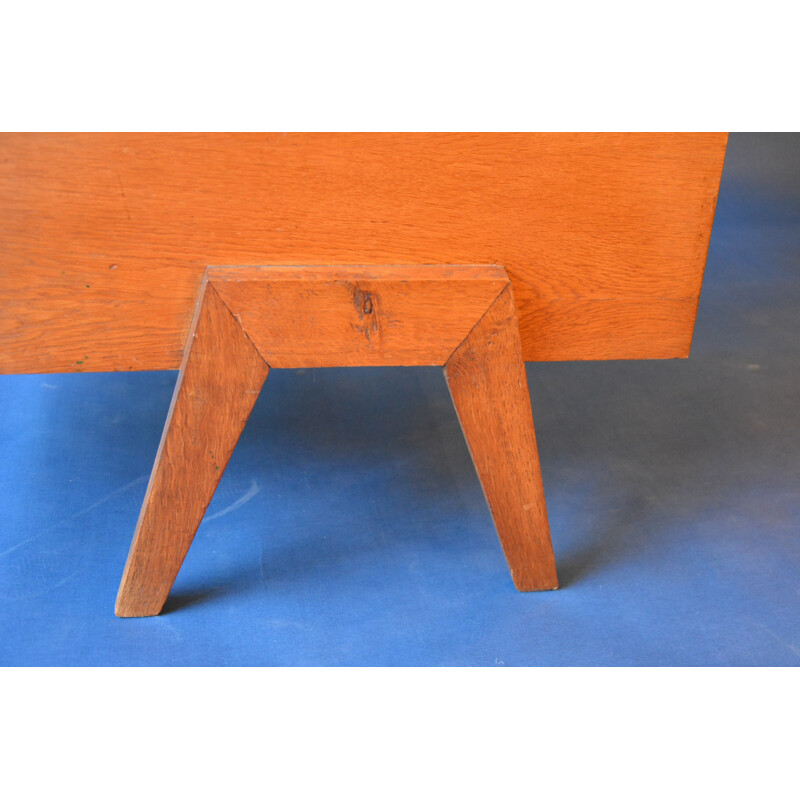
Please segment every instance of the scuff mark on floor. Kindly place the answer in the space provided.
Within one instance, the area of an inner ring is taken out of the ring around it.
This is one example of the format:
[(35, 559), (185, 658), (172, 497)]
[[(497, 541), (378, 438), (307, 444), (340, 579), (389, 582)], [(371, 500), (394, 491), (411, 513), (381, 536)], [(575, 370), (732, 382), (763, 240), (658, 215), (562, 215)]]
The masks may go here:
[(763, 624), (757, 623), (759, 627), (771, 635), (779, 642), (800, 658), (800, 649), (793, 644), (789, 643), (785, 641), (777, 634), (769, 628)]
[(45, 529), (36, 535), (16, 544), (4, 551), (0, 552), (0, 558), (43, 536), (62, 525), (72, 521), (86, 514), (106, 502), (136, 486), (148, 480), (149, 475), (143, 475), (111, 492), (90, 505), (69, 517), (54, 524)]
[(255, 479), (253, 479), (250, 487), (245, 494), (240, 497), (236, 501), (220, 511), (205, 518), (206, 522), (219, 518), (241, 507), (259, 493), (260, 487)]

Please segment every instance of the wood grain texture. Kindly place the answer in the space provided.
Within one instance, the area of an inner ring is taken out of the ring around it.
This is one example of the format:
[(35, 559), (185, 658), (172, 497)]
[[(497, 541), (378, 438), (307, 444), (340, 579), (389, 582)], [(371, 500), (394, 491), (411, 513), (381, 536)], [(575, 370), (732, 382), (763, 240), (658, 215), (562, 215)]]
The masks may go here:
[(688, 319), (694, 320), (698, 303), (697, 298), (658, 301), (640, 300), (631, 301), (577, 298), (572, 300), (547, 301), (535, 306), (529, 306), (519, 317), (520, 331), (528, 331), (528, 348), (524, 358), (529, 361), (548, 361), (551, 353), (558, 352), (561, 360), (608, 359), (609, 353), (606, 333), (613, 329), (615, 345), (631, 359), (663, 359), (675, 357), (676, 353), (689, 354), (694, 326), (686, 323)]
[(161, 442), (138, 522), (117, 598), (116, 615), (123, 617), (155, 615), (160, 612), (269, 371), (268, 367), (211, 285), (204, 283)]
[(726, 143), (726, 134), (4, 134), (0, 135), (0, 373), (178, 368), (205, 266), (232, 264), (410, 264), (497, 263), (506, 266), (515, 290), (525, 359), (680, 357), (688, 353)]
[(555, 589), (558, 584), (525, 369), (512, 289), (509, 285), (497, 299), (445, 365), (445, 376), (476, 470), (481, 482), (516, 587), (521, 591)]
[(209, 269), (208, 278), (271, 368), (306, 368), (336, 366), (442, 365), (493, 301), (510, 282), (504, 269), (496, 266), (352, 267), (262, 267)]
[(282, 367), (375, 365), (436, 363), (442, 366), (517, 587), (526, 590), (555, 588), (556, 578), (514, 302), (507, 273), (497, 266), (413, 267), (277, 267), (209, 268), (162, 440), (119, 592), (116, 614), (123, 617), (159, 614), (269, 369), (274, 354)]

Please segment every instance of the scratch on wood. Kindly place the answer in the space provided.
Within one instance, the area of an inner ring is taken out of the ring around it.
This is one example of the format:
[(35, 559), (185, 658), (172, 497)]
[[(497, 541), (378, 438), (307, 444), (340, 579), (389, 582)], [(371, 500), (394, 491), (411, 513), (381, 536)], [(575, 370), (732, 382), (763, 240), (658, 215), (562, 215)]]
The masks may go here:
[(123, 186), (120, 175), (118, 170), (115, 170), (115, 172), (119, 186), (122, 197), (125, 210), (128, 220), (132, 220), (131, 215), (128, 207), (126, 195)]

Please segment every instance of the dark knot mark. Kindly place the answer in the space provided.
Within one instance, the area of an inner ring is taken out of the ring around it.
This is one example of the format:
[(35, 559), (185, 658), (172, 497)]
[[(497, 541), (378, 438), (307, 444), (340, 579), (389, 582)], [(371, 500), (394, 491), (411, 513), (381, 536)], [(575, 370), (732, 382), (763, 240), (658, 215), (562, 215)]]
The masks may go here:
[[(377, 316), (374, 316), (374, 302), (371, 293), (361, 291), (356, 284), (353, 293), (353, 303), (361, 323), (355, 327), (364, 334), (369, 342), (372, 333), (378, 330)], [(366, 317), (371, 317), (371, 319), (365, 320)]]
[(368, 292), (363, 292), (356, 286), (353, 296), (354, 305), (358, 314), (360, 319), (363, 319), (365, 315), (369, 315), (373, 313), (373, 302), (371, 294)]

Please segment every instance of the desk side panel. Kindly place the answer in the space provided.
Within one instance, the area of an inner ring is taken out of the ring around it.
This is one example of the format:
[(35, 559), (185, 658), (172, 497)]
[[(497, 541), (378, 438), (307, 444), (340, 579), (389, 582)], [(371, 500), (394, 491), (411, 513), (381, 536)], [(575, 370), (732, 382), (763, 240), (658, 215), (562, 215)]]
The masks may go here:
[(683, 357), (688, 354), (726, 144), (726, 134), (1, 134), (0, 139), (0, 372), (177, 369), (206, 265), (308, 264), (502, 264), (512, 276), (526, 360)]

